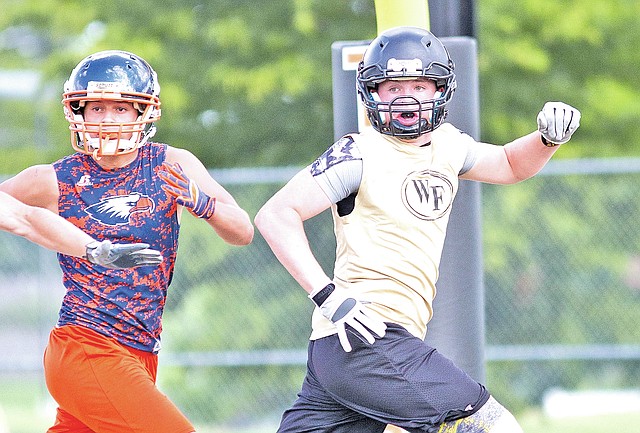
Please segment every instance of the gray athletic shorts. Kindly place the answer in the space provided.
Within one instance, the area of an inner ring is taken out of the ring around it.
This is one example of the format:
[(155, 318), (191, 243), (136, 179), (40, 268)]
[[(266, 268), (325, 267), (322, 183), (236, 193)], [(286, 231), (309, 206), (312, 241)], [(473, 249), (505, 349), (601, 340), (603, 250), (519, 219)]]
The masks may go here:
[(396, 324), (388, 324), (386, 335), (371, 345), (354, 332), (348, 331), (353, 350), (349, 353), (344, 352), (336, 334), (310, 342), (308, 352), (307, 373), (296, 401), (283, 415), (278, 433), (288, 433), (370, 433), (383, 432), (387, 424), (399, 426), (411, 433), (426, 432), (437, 432), (441, 423), (465, 417), (474, 413), (490, 399), (488, 391), (437, 351)]

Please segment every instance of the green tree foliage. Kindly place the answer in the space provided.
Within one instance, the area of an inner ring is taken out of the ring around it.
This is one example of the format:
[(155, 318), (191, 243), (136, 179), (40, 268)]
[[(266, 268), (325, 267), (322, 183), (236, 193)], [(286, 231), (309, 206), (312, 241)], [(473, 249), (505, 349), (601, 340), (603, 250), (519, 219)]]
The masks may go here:
[[(0, 68), (24, 68), (44, 71), (43, 87), (50, 86), (48, 97), (29, 101), (27, 107), (37, 103), (47, 121), (36, 125), (46, 140), (46, 145), (39, 144), (38, 151), (25, 156), (22, 150), (14, 150), (22, 167), (37, 162), (47, 162), (70, 151), (67, 128), (59, 102), (62, 84), (75, 64), (84, 56), (99, 50), (120, 49), (135, 52), (150, 62), (159, 74), (163, 115), (158, 124), (157, 140), (192, 150), (210, 167), (300, 164), (308, 162), (332, 143), (331, 44), (337, 40), (358, 40), (374, 37), (375, 19), (372, 1), (315, 0), (233, 1), (174, 1), (150, 3), (141, 1), (98, 2), (39, 0), (16, 2), (3, 0), (0, 28), (8, 38), (19, 28), (33, 38), (33, 53), (26, 53), (10, 45), (1, 50), (2, 59)], [(11, 116), (6, 121), (31, 128), (35, 121), (34, 113), (29, 116)], [(17, 168), (15, 164), (0, 166), (0, 171), (13, 173)]]
[[(163, 114), (157, 139), (194, 151), (209, 167), (306, 164), (332, 142), (331, 43), (340, 40), (366, 40), (376, 35), (373, 0), (277, 0), (259, 3), (247, 1), (194, 1), (149, 3), (140, 1), (95, 2), (48, 0), (2, 0), (0, 20), (0, 70), (32, 69), (43, 73), (38, 95), (26, 101), (0, 100), (6, 143), (12, 162), (0, 162), (0, 171), (8, 172), (69, 153), (68, 134), (59, 103), (62, 84), (77, 61), (93, 51), (116, 48), (134, 51), (148, 60), (159, 73), (162, 90)], [(538, 0), (521, 1), (489, 0), (476, 2), (479, 50), (482, 139), (502, 144), (535, 128), (535, 115), (546, 100), (563, 100), (580, 108), (583, 114), (582, 126), (571, 146), (566, 147), (557, 157), (628, 155), (640, 153), (636, 138), (639, 133), (640, 97), (636, 77), (640, 56), (635, 48), (640, 42), (640, 4), (634, 0), (598, 2)]]
[(502, 144), (535, 128), (535, 115), (546, 100), (561, 100), (579, 108), (583, 115), (580, 129), (570, 144), (558, 153), (557, 157), (614, 156), (638, 155), (640, 151), (637, 138), (640, 134), (640, 90), (638, 86), (637, 71), (640, 55), (635, 48), (640, 42), (640, 3), (634, 0), (613, 0), (605, 2), (586, 2), (578, 0), (543, 0), (510, 2), (502, 0), (477, 1), (482, 131), (483, 140)]

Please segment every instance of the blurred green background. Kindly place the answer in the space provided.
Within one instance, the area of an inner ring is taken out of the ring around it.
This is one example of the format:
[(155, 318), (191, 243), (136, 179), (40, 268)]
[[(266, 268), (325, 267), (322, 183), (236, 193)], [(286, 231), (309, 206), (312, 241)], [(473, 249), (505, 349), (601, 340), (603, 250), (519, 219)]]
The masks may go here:
[[(619, 403), (625, 422), (615, 412), (555, 419), (547, 406), (554, 390), (584, 393), (599, 389), (600, 408), (616, 402), (620, 391), (639, 391), (640, 354), (640, 235), (635, 223), (640, 206), (637, 190), (640, 149), (639, 131), (640, 1), (612, 0), (605, 2), (535, 0), (481, 0), (476, 2), (482, 140), (501, 144), (535, 129), (535, 116), (546, 100), (560, 100), (578, 107), (582, 113), (581, 126), (572, 141), (557, 152), (547, 174), (512, 187), (483, 187), (483, 249), (485, 266), (488, 388), (520, 418), (527, 433), (626, 431), (639, 421), (638, 411)], [(330, 47), (333, 41), (365, 40), (376, 36), (374, 0), (169, 1), (151, 2), (137, 0), (104, 2), (33, 0), (0, 0), (0, 175), (9, 176), (30, 165), (52, 161), (71, 152), (68, 129), (60, 102), (63, 82), (81, 58), (100, 49), (121, 49), (135, 52), (148, 60), (159, 74), (163, 112), (155, 139), (192, 151), (211, 169), (251, 215), (296, 169), (309, 163), (333, 142)], [(194, 421), (201, 432), (273, 432), (279, 416), (295, 397), (303, 376), (311, 304), (277, 262), (260, 236), (247, 248), (229, 247), (210, 235), (210, 230), (190, 217), (184, 220), (179, 257), (167, 307), (159, 385)], [(52, 422), (54, 405), (43, 383), (40, 358), (49, 329), (55, 322), (62, 292), (55, 256), (20, 239), (0, 233), (0, 433), (2, 413), (12, 433), (44, 431)], [(333, 249), (329, 216), (322, 214), (308, 223), (309, 236), (323, 265), (330, 269)], [(635, 393), (623, 400), (634, 403)]]
[[(148, 2), (139, 0), (103, 2), (40, 0), (0, 0), (0, 72), (4, 74), (0, 91), (0, 145), (5, 156), (0, 162), (0, 172), (9, 174), (34, 163), (47, 162), (69, 153), (69, 137), (60, 102), (62, 87), (72, 68), (86, 55), (105, 48), (134, 51), (152, 64), (160, 78), (163, 116), (158, 125), (157, 140), (192, 150), (209, 168), (307, 164), (332, 142), (331, 42), (373, 39), (376, 31), (374, 0), (361, 0), (179, 1)], [(475, 2), (481, 100), (481, 140), (502, 144), (535, 128), (535, 116), (546, 100), (561, 100), (580, 108), (584, 115), (579, 133), (556, 158), (640, 155), (639, 130), (640, 101), (637, 74), (640, 57), (640, 4), (634, 0), (614, 0), (590, 3), (578, 0), (484, 0)]]

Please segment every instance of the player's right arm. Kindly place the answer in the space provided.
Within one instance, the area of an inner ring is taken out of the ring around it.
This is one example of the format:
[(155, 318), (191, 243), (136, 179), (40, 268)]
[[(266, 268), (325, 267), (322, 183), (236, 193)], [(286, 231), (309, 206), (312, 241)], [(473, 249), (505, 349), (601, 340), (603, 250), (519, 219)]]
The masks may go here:
[(59, 194), (55, 170), (51, 164), (43, 164), (29, 167), (25, 169), (16, 175), (6, 180), (0, 184), (0, 191), (7, 193), (27, 205), (39, 207), (47, 209), (58, 215), (58, 198)]
[(46, 209), (38, 207), (26, 205), (8, 194), (0, 191), (0, 229), (15, 235), (23, 237), (45, 248), (69, 255), (81, 257), (85, 255), (86, 245), (94, 241), (92, 237), (61, 217)]
[(148, 265), (156, 265), (162, 262), (162, 256), (157, 250), (148, 249), (149, 245), (144, 243), (128, 244), (113, 244), (107, 240), (99, 242), (77, 227), (57, 214), (57, 204), (58, 192), (55, 172), (52, 165), (41, 165), (31, 167), (0, 184), (0, 229), (25, 238), (45, 248), (68, 255), (85, 258), (91, 262), (105, 267), (117, 269)]
[(359, 187), (362, 173), (362, 162), (358, 149), (351, 136), (346, 136), (335, 143), (309, 166), (299, 172), (261, 208), (255, 218), (255, 224), (271, 248), (278, 259), (297, 281), (309, 294), (321, 289), (332, 282), (316, 260), (310, 248), (302, 222), (317, 215), (342, 199), (357, 191)]
[(331, 283), (331, 279), (327, 276), (311, 251), (304, 229), (303, 222), (327, 209), (331, 206), (331, 201), (313, 178), (308, 169), (303, 169), (297, 174), (262, 207), (255, 217), (255, 224), (281, 263), (300, 285), (310, 294), (315, 288), (321, 288)]
[[(375, 341), (374, 333), (379, 337), (384, 336), (386, 327), (384, 323), (369, 316), (364, 305), (344, 288), (337, 288), (326, 274), (312, 253), (304, 229), (303, 222), (327, 209), (335, 202), (351, 192), (350, 181), (360, 176), (347, 176), (343, 178), (335, 171), (337, 165), (349, 164), (350, 169), (345, 169), (347, 174), (360, 164), (353, 165), (349, 162), (354, 160), (348, 158), (332, 166), (326, 163), (335, 146), (317, 160), (311, 168), (307, 167), (295, 176), (263, 206), (256, 216), (255, 221), (256, 225), (278, 259), (287, 270), (305, 290), (324, 316), (335, 324), (341, 345), (347, 353), (352, 350), (346, 331), (348, 324), (371, 344)], [(347, 187), (323, 189), (320, 184), (328, 179), (317, 179), (328, 171), (332, 169), (334, 176), (329, 176), (335, 180), (340, 178), (347, 182), (338, 182)], [(319, 170), (318, 163), (324, 168)]]

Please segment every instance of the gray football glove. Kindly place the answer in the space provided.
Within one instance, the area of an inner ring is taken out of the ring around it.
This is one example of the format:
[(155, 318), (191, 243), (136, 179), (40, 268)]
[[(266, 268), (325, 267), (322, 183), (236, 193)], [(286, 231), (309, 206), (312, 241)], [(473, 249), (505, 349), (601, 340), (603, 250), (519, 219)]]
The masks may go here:
[(538, 130), (541, 134), (545, 145), (550, 147), (565, 143), (569, 141), (572, 135), (579, 126), (581, 114), (580, 111), (562, 102), (547, 102), (537, 116), (537, 120)]
[(362, 303), (349, 295), (347, 291), (343, 289), (336, 289), (334, 284), (329, 284), (317, 293), (313, 293), (309, 296), (320, 309), (323, 315), (334, 323), (338, 330), (338, 336), (341, 344), (345, 352), (350, 352), (352, 348), (347, 336), (346, 329), (346, 325), (349, 325), (371, 344), (375, 343), (374, 332), (380, 339), (385, 335), (386, 327), (385, 323), (366, 314), (366, 309)]
[(149, 244), (143, 243), (121, 244), (113, 244), (108, 240), (104, 240), (100, 242), (96, 241), (87, 244), (85, 257), (89, 262), (103, 266), (112, 269), (122, 269), (141, 266), (160, 264), (163, 260), (161, 253), (155, 250), (148, 248)]

